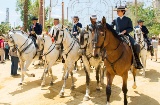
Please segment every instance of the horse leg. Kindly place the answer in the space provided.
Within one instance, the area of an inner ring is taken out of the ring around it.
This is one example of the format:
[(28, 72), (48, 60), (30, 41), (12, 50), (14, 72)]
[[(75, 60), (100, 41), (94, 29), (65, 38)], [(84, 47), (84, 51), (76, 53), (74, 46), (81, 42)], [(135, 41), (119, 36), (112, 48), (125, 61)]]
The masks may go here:
[(62, 80), (64, 80), (64, 78), (66, 71), (66, 67), (68, 67), (64, 64), (63, 63), (63, 67), (62, 70), (63, 68), (63, 73)]
[(127, 72), (122, 76), (123, 82), (122, 90), (124, 94), (124, 105), (127, 105), (128, 104), (127, 97), (127, 90), (128, 92), (127, 86), (128, 72)]
[(84, 69), (86, 74), (86, 93), (83, 99), (84, 100), (86, 101), (89, 100), (90, 96), (89, 97), (90, 91), (90, 67), (89, 62), (85, 56), (82, 56), (83, 61), (84, 65)]
[(50, 67), (49, 71), (51, 76), (51, 80), (50, 84), (52, 87), (53, 83), (54, 78), (53, 80), (52, 68)]
[(96, 90), (99, 91), (100, 91), (100, 89), (99, 78), (99, 74), (100, 66), (99, 64), (98, 67), (96, 69), (96, 75), (97, 85)]
[(90, 72), (88, 71), (87, 70), (85, 66), (84, 65), (84, 69), (86, 74), (86, 93), (83, 99), (83, 100), (88, 101), (90, 97), (89, 95), (90, 93)]
[(105, 65), (103, 65), (100, 70), (100, 79), (101, 85), (104, 85), (104, 73), (106, 68), (103, 66)]
[(71, 69), (70, 73), (72, 82), (71, 89), (72, 91), (74, 89), (75, 85), (74, 86), (74, 81), (72, 69)]
[(136, 83), (136, 74), (137, 70), (133, 65), (132, 67), (132, 71), (134, 82), (133, 86), (131, 87), (134, 89), (136, 89), (137, 88)]
[[(61, 90), (59, 94), (61, 98), (62, 97), (64, 96), (64, 92), (66, 85), (66, 81), (69, 75), (69, 71), (68, 67), (66, 68), (66, 72), (64, 78), (64, 83)], [(69, 66), (73, 66), (71, 65), (67, 65)]]
[(23, 72), (23, 74), (27, 75), (29, 77), (35, 77), (35, 74), (31, 73), (33, 74), (28, 74), (26, 71), (29, 66), (30, 65), (32, 60), (27, 60), (25, 64), (24, 68), (22, 72)]
[(21, 83), (20, 81), (19, 85), (22, 85), (24, 78), (23, 70), (24, 68), (24, 63), (20, 58), (20, 60), (21, 64), (20, 62), (21, 68)]
[(113, 80), (113, 79), (115, 76), (116, 75), (112, 75), (108, 72), (106, 72), (107, 80), (106, 92), (107, 100), (107, 105), (110, 105), (110, 100), (111, 92), (111, 88)]
[(77, 62), (76, 60), (74, 67), (74, 71), (76, 72), (78, 67), (77, 66)]

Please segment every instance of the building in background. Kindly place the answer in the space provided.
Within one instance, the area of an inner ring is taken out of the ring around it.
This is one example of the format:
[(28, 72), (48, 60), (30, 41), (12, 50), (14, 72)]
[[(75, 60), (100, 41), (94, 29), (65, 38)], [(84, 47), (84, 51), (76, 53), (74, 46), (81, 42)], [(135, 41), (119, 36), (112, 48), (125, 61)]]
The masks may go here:
[(4, 22), (9, 23), (9, 8), (6, 8), (6, 21)]

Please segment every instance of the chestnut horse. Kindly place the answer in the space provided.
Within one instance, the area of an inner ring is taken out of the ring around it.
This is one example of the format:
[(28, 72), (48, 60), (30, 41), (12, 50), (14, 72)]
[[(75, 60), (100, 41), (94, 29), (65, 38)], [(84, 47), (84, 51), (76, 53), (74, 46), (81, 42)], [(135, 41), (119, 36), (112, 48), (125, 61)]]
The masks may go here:
[[(96, 28), (92, 31), (94, 32), (93, 39), (93, 44), (94, 48), (93, 51), (93, 55), (95, 58), (99, 58), (100, 56), (100, 52), (105, 50), (106, 51), (105, 54), (104, 63), (106, 67), (107, 86), (106, 86), (107, 104), (107, 105), (111, 104), (109, 103), (110, 99), (111, 91), (111, 86), (115, 75), (118, 75), (122, 77), (123, 83), (122, 90), (124, 94), (124, 105), (127, 105), (128, 101), (127, 103), (127, 87), (128, 71), (133, 67), (132, 72), (133, 72), (134, 82), (133, 88), (136, 88), (136, 80), (135, 82), (136, 71), (135, 67), (131, 65), (133, 64), (132, 56), (132, 51), (130, 47), (124, 42), (122, 40), (118, 34), (116, 32), (110, 25), (106, 23), (106, 19), (107, 18), (103, 17), (101, 22), (98, 22), (95, 26)], [(92, 23), (92, 20), (91, 21)]]

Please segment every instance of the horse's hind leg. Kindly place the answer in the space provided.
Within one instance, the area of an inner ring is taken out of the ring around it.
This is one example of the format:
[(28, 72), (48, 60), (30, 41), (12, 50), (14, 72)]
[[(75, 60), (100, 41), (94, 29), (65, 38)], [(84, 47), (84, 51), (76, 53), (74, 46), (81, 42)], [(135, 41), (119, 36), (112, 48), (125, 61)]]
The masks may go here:
[(137, 70), (133, 65), (132, 67), (132, 71), (134, 82), (133, 86), (131, 87), (134, 89), (136, 89), (137, 88), (136, 83), (136, 74)]
[(110, 105), (110, 100), (111, 92), (111, 88), (113, 80), (113, 79), (115, 76), (116, 75), (112, 75), (108, 72), (106, 72), (107, 80), (106, 92), (107, 100), (107, 105)]
[(122, 92), (123, 90), (124, 96), (124, 105), (127, 105), (128, 104), (127, 97), (127, 90), (128, 92), (127, 86), (128, 72), (127, 72), (125, 73), (124, 73), (122, 77), (123, 81)]
[(50, 67), (49, 71), (51, 76), (51, 80), (50, 84), (52, 87), (53, 83), (54, 78), (53, 80), (52, 68)]

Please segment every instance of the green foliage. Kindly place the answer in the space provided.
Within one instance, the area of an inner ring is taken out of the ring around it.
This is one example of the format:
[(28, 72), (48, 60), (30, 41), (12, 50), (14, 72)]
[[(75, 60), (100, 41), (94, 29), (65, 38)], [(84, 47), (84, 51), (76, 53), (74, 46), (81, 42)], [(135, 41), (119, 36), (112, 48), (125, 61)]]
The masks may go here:
[[(157, 20), (155, 14), (155, 9), (154, 9), (151, 7), (146, 7), (146, 9), (142, 3), (140, 4), (139, 4), (137, 8), (137, 12), (138, 20), (141, 19), (145, 21), (144, 24), (148, 29), (150, 33), (149, 32), (149, 36), (156, 35), (156, 36), (159, 35), (160, 31), (160, 24)], [(131, 5), (129, 5), (129, 14), (128, 12), (129, 18), (130, 16), (133, 22), (135, 18), (135, 6)]]
[(0, 26), (0, 35), (5, 34), (7, 33), (10, 28), (8, 23), (1, 23)]
[[(28, 12), (28, 28), (31, 23), (31, 18), (34, 16), (38, 17), (39, 13), (38, 15), (39, 11), (39, 0), (27, 0), (29, 1)], [(21, 17), (21, 21), (23, 21), (24, 11), (23, 9), (24, 5), (24, 0), (17, 0), (16, 5), (16, 10), (18, 13), (19, 11), (21, 15), (20, 19)], [(45, 20), (47, 20), (48, 16), (49, 7), (46, 7), (45, 10)]]

